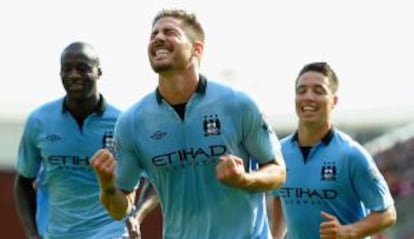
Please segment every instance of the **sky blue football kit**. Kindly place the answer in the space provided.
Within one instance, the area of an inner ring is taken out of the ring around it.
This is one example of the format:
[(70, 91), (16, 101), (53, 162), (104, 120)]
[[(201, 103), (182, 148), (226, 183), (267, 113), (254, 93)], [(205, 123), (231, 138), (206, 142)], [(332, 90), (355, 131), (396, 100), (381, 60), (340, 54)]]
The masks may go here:
[(272, 192), (273, 196), (279, 196), (282, 203), (283, 214), (288, 230), (287, 239), (319, 239), (319, 226), (323, 219), (319, 212), (324, 211), (337, 217), (341, 224), (349, 224), (360, 220), (366, 216), (369, 211), (382, 211), (393, 205), (393, 200), (386, 182), (375, 164), (373, 159), (363, 147), (344, 133), (336, 129), (331, 129), (327, 135), (318, 143), (308, 150), (308, 154), (305, 158), (303, 153), (298, 144), (297, 132), (281, 139), (282, 148), (287, 170), (287, 180), (281, 188)]
[(234, 154), (243, 159), (247, 170), (252, 158), (262, 165), (273, 159), (281, 157), (280, 145), (276, 135), (266, 123), (256, 104), (246, 95), (216, 82), (208, 81), (201, 75), (198, 87), (186, 105), (182, 107), (182, 118), (174, 108), (165, 101), (157, 90), (146, 96), (139, 102), (121, 114), (116, 126), (115, 137), (117, 152), (117, 187), (131, 192), (137, 185), (141, 175), (145, 173), (158, 192), (163, 213), (163, 238), (198, 239), (271, 238), (267, 217), (264, 193), (248, 191), (224, 185), (216, 177), (216, 166), (221, 155)]
[[(64, 105), (64, 98), (50, 102), (33, 111), (28, 118), (24, 130), (18, 154), (17, 167), (18, 173), (27, 178), (34, 178), (38, 176), (38, 184), (42, 193), (37, 195), (40, 200), (38, 208), (45, 206), (43, 213), (37, 215), (38, 226), (41, 231), (45, 231), (45, 238), (69, 239), (78, 238), (120, 238), (127, 233), (124, 221), (116, 221), (110, 217), (100, 202), (98, 181), (93, 170), (89, 165), (89, 160), (99, 148), (113, 148), (113, 131), (116, 120), (120, 112), (117, 108), (109, 104), (101, 97), (100, 106), (95, 113), (90, 114), (84, 121), (81, 127)], [(42, 227), (47, 220), (47, 229)]]

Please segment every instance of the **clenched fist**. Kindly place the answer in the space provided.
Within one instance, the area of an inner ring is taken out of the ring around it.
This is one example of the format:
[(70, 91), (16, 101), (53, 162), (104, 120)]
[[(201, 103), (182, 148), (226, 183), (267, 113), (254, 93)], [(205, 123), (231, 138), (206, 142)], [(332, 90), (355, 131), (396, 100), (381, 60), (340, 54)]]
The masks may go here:
[(236, 156), (229, 154), (231, 155), (226, 155), (222, 156), (218, 159), (221, 161), (217, 164), (216, 171), (217, 179), (223, 183), (227, 185), (235, 187), (242, 188), (245, 186), (246, 180), (246, 174), (243, 161), (242, 159)]
[(113, 155), (109, 150), (105, 149), (101, 149), (95, 153), (91, 160), (91, 166), (95, 171), (97, 175), (99, 183), (101, 187), (104, 191), (107, 190), (114, 190), (115, 186), (114, 187), (116, 161)]

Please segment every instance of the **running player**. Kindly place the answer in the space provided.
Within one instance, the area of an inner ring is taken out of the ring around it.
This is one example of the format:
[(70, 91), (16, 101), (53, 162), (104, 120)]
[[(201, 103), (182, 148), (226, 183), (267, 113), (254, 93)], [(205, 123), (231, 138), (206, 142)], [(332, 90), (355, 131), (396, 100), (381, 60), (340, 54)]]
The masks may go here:
[(396, 220), (396, 214), (391, 195), (385, 180), (377, 168), (372, 158), (363, 147), (344, 133), (334, 127), (331, 118), (331, 113), (337, 102), (338, 79), (334, 71), (326, 62), (315, 62), (306, 65), (302, 68), (295, 83), (296, 95), (296, 110), (299, 120), (299, 125), (297, 131), (282, 140), (282, 151), (285, 158), (287, 170), (287, 179), (282, 188), (274, 191), (273, 215), (272, 229), (275, 238), (282, 238), (285, 231), (284, 223), (286, 223), (288, 239), (298, 239), (363, 238), (385, 229), (394, 224)]
[[(99, 202), (99, 187), (94, 171), (89, 165), (90, 158), (100, 148), (113, 148), (112, 140), (114, 124), (120, 112), (117, 108), (107, 103), (97, 89), (97, 82), (100, 78), (102, 73), (97, 52), (91, 45), (83, 42), (74, 42), (65, 48), (61, 55), (61, 65), (60, 74), (66, 96), (45, 104), (32, 112), (26, 122), (18, 154), (15, 188), (18, 213), (22, 221), (27, 238), (120, 238), (127, 234), (125, 222), (113, 220)], [(41, 202), (47, 202), (47, 208), (41, 214), (41, 220), (36, 222), (35, 218), (36, 208), (36, 194), (32, 183), (38, 177), (39, 195), (41, 199), (37, 208), (42, 209), (46, 204)], [(40, 235), (36, 225), (38, 223), (41, 230), (47, 235)], [(39, 224), (47, 220), (46, 230)]]
[[(253, 100), (246, 94), (213, 81), (200, 74), (200, 63), (204, 48), (204, 32), (195, 15), (181, 10), (167, 9), (162, 11), (154, 18), (148, 49), (148, 55), (152, 68), (158, 75), (158, 88), (122, 114), (116, 125), (115, 138), (118, 151), (116, 162), (108, 150), (99, 150), (92, 161), (100, 180), (102, 202), (114, 218), (121, 219), (131, 210), (134, 200), (134, 190), (141, 176), (145, 174), (158, 192), (163, 215), (163, 238), (197, 239), (272, 238), (267, 218), (264, 191), (280, 187), (285, 179), (285, 170), (279, 142), (271, 127), (264, 120), (262, 114)], [(259, 164), (259, 169), (252, 171), (246, 166), (253, 157)]]

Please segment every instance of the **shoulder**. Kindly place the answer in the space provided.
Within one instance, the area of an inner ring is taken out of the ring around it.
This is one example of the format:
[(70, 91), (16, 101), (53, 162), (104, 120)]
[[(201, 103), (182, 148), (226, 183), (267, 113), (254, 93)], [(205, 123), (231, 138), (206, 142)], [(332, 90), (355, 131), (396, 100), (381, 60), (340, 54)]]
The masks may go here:
[(207, 82), (206, 92), (209, 99), (214, 100), (220, 102), (224, 102), (231, 105), (238, 107), (257, 108), (257, 105), (252, 96), (246, 92), (228, 85), (211, 80)]
[(293, 138), (295, 134), (293, 133), (291, 134), (290, 134), (284, 137), (280, 140), (281, 143), (286, 144), (291, 143), (293, 140)]
[(43, 126), (47, 126), (51, 124), (49, 123), (55, 122), (59, 114), (61, 114), (63, 109), (63, 97), (61, 98), (47, 102), (35, 108), (31, 111), (29, 113), (24, 123), (25, 131), (33, 131), (35, 128), (39, 128)]
[(33, 109), (29, 114), (28, 118), (29, 120), (34, 119), (39, 119), (53, 117), (59, 112), (62, 112), (63, 108), (63, 98), (64, 100), (63, 96), (62, 98), (47, 102)]
[(105, 105), (105, 114), (109, 115), (110, 116), (118, 117), (120, 115), (121, 111), (120, 109), (112, 104), (107, 102)]
[(155, 92), (151, 92), (142, 98), (137, 102), (130, 106), (125, 110), (120, 113), (119, 120), (124, 122), (129, 121), (134, 121), (141, 117), (148, 117), (148, 114), (158, 106), (158, 103), (156, 97)]
[(291, 134), (286, 136), (282, 138), (281, 138), (280, 142), (282, 149), (283, 150), (287, 150), (287, 149), (291, 148), (297, 144), (294, 144), (295, 140), (294, 141), (295, 134), (293, 133)]
[(355, 159), (370, 159), (372, 158), (368, 151), (358, 142), (352, 138), (352, 137), (345, 133), (341, 131), (336, 129), (334, 133), (333, 141), (335, 145), (334, 146), (335, 148), (340, 149), (350, 157), (350, 158)]

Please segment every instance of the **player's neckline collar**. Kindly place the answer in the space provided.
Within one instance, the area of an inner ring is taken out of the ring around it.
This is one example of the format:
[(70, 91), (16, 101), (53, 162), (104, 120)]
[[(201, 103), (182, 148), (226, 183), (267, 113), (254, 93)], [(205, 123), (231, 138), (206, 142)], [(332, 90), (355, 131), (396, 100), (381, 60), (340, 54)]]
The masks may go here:
[[(199, 75), (199, 81), (196, 89), (195, 92), (199, 94), (205, 94), (207, 85), (207, 79), (204, 75), (200, 74)], [(156, 95), (157, 103), (160, 104), (161, 104), (163, 98), (159, 91), (159, 89), (157, 86), (156, 91)]]
[[(332, 126), (329, 130), (321, 140), (322, 143), (326, 145), (328, 145), (332, 139), (334, 135), (334, 131), (335, 131), (333, 127)], [(298, 141), (298, 131), (296, 131), (292, 138), (292, 141)]]

